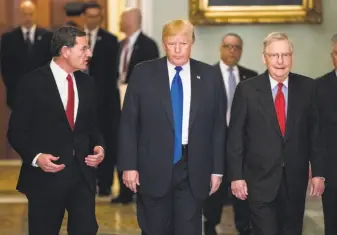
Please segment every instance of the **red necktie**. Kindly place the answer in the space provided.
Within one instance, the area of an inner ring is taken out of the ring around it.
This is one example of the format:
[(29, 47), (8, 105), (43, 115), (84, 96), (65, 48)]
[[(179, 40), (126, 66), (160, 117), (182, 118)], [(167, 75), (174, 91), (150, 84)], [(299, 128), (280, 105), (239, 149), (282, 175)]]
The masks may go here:
[(66, 115), (70, 126), (73, 131), (74, 127), (74, 93), (73, 82), (72, 78), (70, 74), (69, 73), (67, 77), (68, 85), (68, 97), (66, 109)]
[(284, 95), (282, 91), (283, 84), (281, 83), (278, 84), (278, 90), (275, 99), (275, 107), (278, 121), (281, 132), (284, 137), (286, 123), (285, 104), (285, 99)]

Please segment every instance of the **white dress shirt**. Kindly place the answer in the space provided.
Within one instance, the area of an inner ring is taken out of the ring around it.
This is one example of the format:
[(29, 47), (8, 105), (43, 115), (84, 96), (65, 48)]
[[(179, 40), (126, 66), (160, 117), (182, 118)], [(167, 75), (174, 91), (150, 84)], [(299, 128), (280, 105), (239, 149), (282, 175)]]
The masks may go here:
[[(94, 29), (90, 31), (87, 27), (84, 29), (86, 34), (88, 35), (86, 36), (89, 37), (89, 32), (90, 34), (90, 49), (93, 53), (95, 45), (97, 40), (97, 36), (99, 28), (100, 27), (97, 27)], [(89, 42), (89, 38), (88, 37), (88, 42)]]
[(126, 61), (127, 65), (129, 64), (133, 50), (134, 50), (134, 45), (139, 36), (141, 32), (141, 30), (138, 30), (131, 35), (128, 40), (127, 45), (125, 43), (124, 45), (121, 52), (120, 57), (119, 68), (120, 80), (124, 81), (126, 74), (123, 73), (124, 62), (125, 52), (126, 54), (126, 49), (128, 49), (127, 52), (128, 52)]
[[(225, 86), (226, 94), (229, 94), (229, 71), (228, 71), (230, 67), (220, 60), (219, 64), (220, 66), (221, 71)], [(233, 73), (235, 77), (236, 82), (236, 86), (240, 81), (239, 72), (237, 65), (233, 66)], [(227, 108), (226, 113), (227, 125), (229, 125), (231, 108), (230, 105), (228, 97), (227, 99)]]
[[(183, 112), (182, 131), (182, 144), (184, 145), (188, 144), (189, 121), (190, 110), (191, 96), (191, 79), (190, 64), (189, 62), (182, 66), (181, 65), (182, 69), (179, 74), (181, 78), (182, 82), (183, 90)], [(176, 66), (167, 61), (167, 62), (169, 77), (170, 88), (171, 88), (172, 82), (176, 72), (175, 68)]]
[[(68, 98), (68, 83), (67, 79), (68, 73), (65, 71), (58, 65), (52, 60), (50, 64), (50, 67), (56, 83), (65, 111), (66, 111), (66, 109)], [(69, 74), (71, 75), (73, 81), (74, 95), (74, 123), (75, 123), (77, 115), (78, 109), (78, 105), (79, 101), (77, 87), (75, 78), (73, 74), (74, 73)], [(34, 159), (32, 163), (33, 166), (38, 167), (36, 163), (37, 159), (41, 154), (40, 152)]]
[(34, 44), (35, 34), (36, 29), (36, 25), (34, 25), (29, 29), (23, 26), (21, 26), (21, 28), (24, 40), (27, 40), (27, 33), (29, 30), (29, 39), (32, 44)]
[[(191, 92), (191, 77), (190, 62), (189, 62), (182, 66), (181, 65), (182, 69), (179, 74), (182, 81), (183, 91), (183, 112), (182, 131), (182, 145), (184, 145), (188, 144), (189, 132), (189, 122), (190, 114)], [(167, 60), (167, 64), (168, 70), (170, 89), (171, 89), (173, 79), (176, 73), (175, 66), (176, 68), (176, 66), (172, 64)], [(213, 174), (213, 175), (222, 176), (222, 175), (217, 174)]]

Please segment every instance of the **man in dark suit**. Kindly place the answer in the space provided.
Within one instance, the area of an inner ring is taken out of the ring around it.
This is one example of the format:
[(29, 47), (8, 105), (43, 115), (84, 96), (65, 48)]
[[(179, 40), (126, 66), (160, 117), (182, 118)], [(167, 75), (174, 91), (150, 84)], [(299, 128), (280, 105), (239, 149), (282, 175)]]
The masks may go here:
[(118, 164), (119, 168), (123, 173), (123, 181), (125, 185), (137, 194), (137, 213), (139, 226), (148, 235), (163, 235), (174, 234), (194, 235), (202, 233), (202, 209), (203, 203), (207, 196), (216, 192), (220, 185), (224, 168), (225, 128), (226, 124), (224, 94), (220, 78), (211, 66), (189, 58), (194, 40), (194, 29), (190, 23), (180, 20), (172, 20), (164, 26), (162, 38), (164, 47), (167, 57), (141, 63), (135, 67), (130, 79), (126, 93), (121, 119)]
[[(229, 33), (224, 36), (221, 42), (220, 49), (220, 62), (214, 66), (219, 75), (222, 79), (222, 84), (225, 91), (227, 124), (228, 125), (230, 118), (230, 110), (235, 89), (239, 82), (258, 75), (257, 72), (243, 67), (238, 64), (242, 54), (243, 41), (239, 35), (233, 33)], [(220, 188), (215, 194), (207, 198), (203, 210), (205, 218), (204, 229), (206, 235), (216, 235), (216, 231), (215, 229), (216, 225), (220, 223), (221, 219), (222, 209), (224, 202), (230, 200), (230, 195), (228, 195), (230, 182), (225, 177), (222, 181)], [(234, 212), (234, 218), (237, 231), (242, 235), (248, 235), (251, 233), (250, 228), (250, 215), (248, 203), (249, 202), (240, 200), (234, 197), (232, 201)]]
[(314, 80), (291, 72), (293, 47), (286, 34), (280, 33), (272, 33), (266, 37), (264, 43), (263, 58), (267, 68), (267, 72), (239, 83), (234, 96), (228, 133), (227, 152), (229, 177), (233, 194), (242, 201), (248, 199), (251, 212), (253, 235), (302, 235), (302, 230), (304, 210), (308, 180), (309, 160), (312, 168), (311, 195), (321, 196), (324, 190), (323, 166), (324, 144), (320, 132)]
[(331, 55), (334, 68), (332, 71), (324, 75), (316, 80), (317, 88), (318, 108), (320, 116), (321, 126), (325, 135), (324, 138), (327, 150), (325, 162), (325, 175), (326, 179), (325, 184), (326, 188), (322, 198), (324, 218), (325, 235), (332, 235), (337, 234), (337, 226), (336, 222), (337, 212), (337, 173), (336, 169), (337, 163), (336, 157), (337, 153), (337, 144), (336, 146), (337, 132), (336, 124), (337, 120), (336, 103), (337, 92), (336, 94), (337, 84), (337, 77), (336, 73), (337, 69), (337, 35), (332, 36), (332, 48)]
[[(120, 49), (118, 59), (119, 82), (122, 96), (123, 95), (125, 88), (129, 81), (130, 75), (137, 64), (141, 62), (158, 58), (159, 54), (157, 44), (150, 38), (141, 32), (141, 11), (137, 8), (132, 8), (123, 12), (121, 16), (120, 27), (121, 31), (125, 33), (126, 39), (120, 42)], [(127, 204), (132, 202), (133, 194), (131, 190), (130, 190), (123, 184), (121, 172), (119, 172), (120, 192), (119, 196), (111, 200), (112, 203), (120, 203)], [(123, 100), (123, 97), (120, 99)]]
[(117, 136), (119, 124), (120, 110), (120, 101), (119, 92), (117, 86), (117, 65), (118, 43), (117, 37), (108, 32), (100, 27), (102, 17), (101, 6), (97, 3), (87, 3), (83, 15), (85, 25), (84, 29), (87, 34), (88, 39), (93, 55), (89, 62), (88, 71), (89, 74), (94, 77), (97, 87), (98, 114), (99, 126), (105, 142), (105, 159), (99, 166), (97, 174), (98, 178), (99, 196), (108, 196), (111, 194), (111, 190), (113, 179), (114, 166), (116, 165), (117, 157)]
[(93, 79), (80, 71), (86, 68), (88, 59), (91, 55), (85, 32), (73, 27), (62, 27), (55, 31), (51, 44), (52, 54), (54, 58), (50, 63), (28, 74), (20, 81), (9, 124), (8, 137), (10, 143), (19, 154), (23, 162), (17, 187), (19, 191), (25, 194), (28, 199), (29, 220), (29, 234), (40, 235), (58, 235), (61, 227), (65, 210), (68, 210), (68, 231), (70, 235), (97, 234), (98, 227), (95, 216), (96, 166), (104, 159), (103, 140), (98, 130), (96, 114), (97, 110)]
[(50, 48), (50, 44), (52, 33), (43, 28), (37, 26), (34, 22), (36, 12), (36, 8), (33, 2), (29, 1), (24, 1), (20, 6), (20, 11), (22, 15), (23, 21), (21, 26), (15, 28), (11, 31), (3, 34), (1, 39), (0, 52), (1, 71), (7, 94), (7, 104), (9, 108), (12, 108), (16, 93), (16, 87), (21, 77), (27, 73), (47, 63), (51, 60)]
[(132, 73), (134, 66), (141, 62), (158, 58), (159, 54), (158, 48), (156, 42), (141, 32), (141, 14), (140, 9), (136, 8), (132, 8), (123, 12), (121, 16), (120, 24), (120, 28), (121, 32), (125, 33), (126, 38), (120, 42), (119, 65), (119, 77), (122, 83), (129, 83), (130, 74)]
[(81, 15), (85, 9), (85, 3), (79, 2), (69, 2), (64, 5), (65, 16), (66, 15), (65, 25), (69, 26), (78, 27), (80, 26), (76, 23), (75, 18), (81, 16)]

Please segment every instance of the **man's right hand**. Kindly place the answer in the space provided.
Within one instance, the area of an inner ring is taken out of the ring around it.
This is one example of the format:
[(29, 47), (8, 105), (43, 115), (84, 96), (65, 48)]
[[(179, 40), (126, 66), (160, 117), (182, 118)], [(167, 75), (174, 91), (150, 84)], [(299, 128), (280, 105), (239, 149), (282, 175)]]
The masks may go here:
[(134, 170), (130, 170), (128, 171), (124, 171), (123, 174), (123, 182), (125, 185), (127, 187), (132, 191), (135, 193), (137, 192), (137, 185), (140, 185), (139, 180), (139, 175), (138, 171)]
[(60, 171), (64, 169), (65, 167), (65, 165), (63, 164), (58, 165), (54, 163), (53, 162), (53, 161), (57, 161), (59, 158), (60, 157), (56, 157), (50, 154), (41, 154), (38, 158), (36, 163), (42, 170), (46, 172), (50, 172), (55, 173)]
[(231, 187), (233, 195), (242, 200), (246, 200), (248, 195), (248, 190), (247, 185), (245, 180), (236, 180), (231, 182)]

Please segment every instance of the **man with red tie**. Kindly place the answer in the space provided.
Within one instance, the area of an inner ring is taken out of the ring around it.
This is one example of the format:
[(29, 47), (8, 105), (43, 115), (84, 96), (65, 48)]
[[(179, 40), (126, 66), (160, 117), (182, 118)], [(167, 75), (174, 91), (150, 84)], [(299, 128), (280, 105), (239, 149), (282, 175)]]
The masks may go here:
[(293, 45), (285, 33), (272, 33), (264, 39), (263, 60), (267, 67), (267, 71), (259, 76), (240, 82), (237, 88), (233, 99), (227, 146), (227, 158), (229, 177), (233, 194), (241, 200), (248, 200), (251, 212), (253, 235), (301, 235), (308, 178), (309, 161), (312, 168), (312, 177), (310, 194), (314, 196), (321, 196), (324, 190), (323, 165), (324, 148), (319, 127), (314, 80), (291, 72), (293, 56)]
[(96, 168), (104, 159), (103, 140), (98, 130), (96, 119), (96, 111), (95, 84), (93, 79), (79, 70), (85, 70), (91, 53), (85, 32), (74, 27), (65, 26), (55, 30), (51, 45), (53, 59), (49, 64), (28, 74), (20, 81), (9, 124), (8, 137), (10, 143), (19, 154), (23, 162), (17, 187), (19, 191), (25, 194), (28, 200), (29, 219), (29, 234), (40, 235), (58, 235), (65, 211), (68, 210), (68, 234), (73, 235), (92, 235), (97, 233), (98, 227), (95, 215)]

